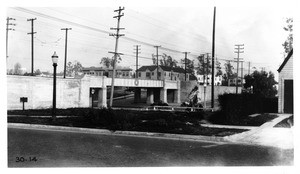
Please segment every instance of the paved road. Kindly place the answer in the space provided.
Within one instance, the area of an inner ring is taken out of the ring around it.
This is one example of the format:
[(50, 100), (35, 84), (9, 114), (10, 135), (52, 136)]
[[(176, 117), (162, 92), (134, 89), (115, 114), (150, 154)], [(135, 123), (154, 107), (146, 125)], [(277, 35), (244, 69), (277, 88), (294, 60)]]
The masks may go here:
[(124, 136), (117, 136), (69, 132), (8, 128), (8, 167), (100, 167), (104, 166), (109, 167), (117, 166), (118, 167), (125, 166), (136, 167), (140, 166), (144, 167), (149, 166), (241, 166), (262, 166), (285, 165), (293, 165), (293, 150), (281, 150), (276, 148), (257, 146), (230, 144), (219, 144), (207, 142), (202, 142), (182, 141), (166, 139), (136, 137)]

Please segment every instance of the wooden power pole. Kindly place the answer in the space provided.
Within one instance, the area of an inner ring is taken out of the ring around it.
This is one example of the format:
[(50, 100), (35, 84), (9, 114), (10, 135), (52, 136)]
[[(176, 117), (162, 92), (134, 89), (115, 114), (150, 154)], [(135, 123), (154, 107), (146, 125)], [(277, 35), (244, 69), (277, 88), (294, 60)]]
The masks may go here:
[(68, 30), (71, 30), (73, 28), (63, 28), (60, 30), (65, 30), (66, 31), (65, 42), (65, 54), (64, 69), (64, 77), (63, 77), (64, 79), (66, 75), (66, 71), (67, 57), (67, 42)]
[(212, 40), (212, 74), (211, 79), (212, 77), (211, 82), (212, 80), (211, 87), (211, 108), (214, 108), (214, 77), (215, 79), (214, 74), (214, 66), (215, 62), (214, 64), (215, 54), (215, 25), (216, 11), (216, 7), (214, 7), (213, 23), (213, 27)]
[(124, 36), (124, 34), (119, 34), (119, 31), (126, 28), (120, 28), (120, 20), (123, 15), (124, 17), (124, 13), (121, 14), (121, 12), (126, 8), (122, 7), (124, 8), (119, 7), (119, 9), (113, 11), (118, 13), (118, 15), (113, 17), (113, 18), (117, 18), (117, 28), (111, 28), (111, 30), (116, 30), (116, 34), (109, 34), (110, 36), (114, 36), (116, 38), (115, 47), (115, 51), (113, 52), (108, 52), (114, 54), (113, 63), (112, 81), (111, 86), (111, 91), (110, 98), (109, 107), (112, 107), (113, 103), (114, 84), (115, 74), (115, 69), (118, 57), (123, 54), (119, 53), (118, 52), (118, 43), (119, 37)]
[(31, 54), (32, 60), (31, 64), (32, 62), (31, 70), (31, 74), (33, 77), (34, 73), (34, 34), (36, 34), (36, 32), (34, 32), (34, 20), (36, 20), (36, 18), (30, 18), (32, 19), (27, 19), (27, 21), (31, 21), (31, 32), (26, 34), (31, 34)]
[(244, 49), (244, 44), (236, 44), (235, 46), (237, 47), (234, 49), (238, 50), (234, 52), (237, 53), (237, 58), (233, 58), (236, 59), (237, 65), (237, 69), (236, 84), (236, 94), (238, 94), (238, 85), (239, 87), (238, 83), (239, 71), (239, 63), (241, 60), (239, 59), (243, 59), (239, 57), (240, 53), (245, 53), (242, 51), (240, 51)]

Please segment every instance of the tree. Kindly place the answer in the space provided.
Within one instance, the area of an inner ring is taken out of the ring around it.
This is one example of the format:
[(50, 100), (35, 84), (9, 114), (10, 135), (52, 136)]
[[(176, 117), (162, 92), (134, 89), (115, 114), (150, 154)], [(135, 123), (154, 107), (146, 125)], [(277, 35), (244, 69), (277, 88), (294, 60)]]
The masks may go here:
[(253, 87), (253, 93), (264, 97), (275, 97), (276, 93), (277, 95), (277, 90), (275, 86), (277, 83), (275, 80), (274, 75), (271, 71), (268, 73), (265, 71), (255, 71), (250, 75), (246, 75), (245, 78), (245, 82), (244, 87), (249, 89), (249, 88)]
[(197, 57), (198, 62), (198, 66), (196, 70), (197, 70), (197, 74), (204, 75), (212, 74), (211, 73), (211, 69), (212, 67), (210, 58), (206, 59), (208, 58), (203, 55), (201, 55)]
[(7, 75), (13, 75), (13, 69), (9, 69), (8, 71), (7, 69)]
[(79, 72), (81, 72), (83, 67), (82, 66), (80, 62), (76, 61), (75, 60), (72, 64), (72, 62), (68, 62), (67, 64), (66, 71), (66, 76), (70, 76), (69, 77), (74, 75), (78, 75)]
[(109, 68), (113, 66), (113, 58), (105, 57), (104, 56), (101, 60), (100, 64), (104, 65), (106, 68)]
[(282, 28), (284, 29), (284, 30), (288, 32), (288, 36), (286, 40), (282, 45), (284, 48), (285, 53), (288, 54), (293, 48), (293, 18), (287, 18), (286, 21), (286, 26)]
[(21, 64), (20, 63), (16, 63), (14, 66), (13, 74), (16, 75), (20, 75), (22, 72), (21, 68)]
[(43, 73), (39, 70), (41, 69), (37, 69), (34, 73), (34, 75), (39, 75)]
[[(162, 57), (159, 61), (159, 63), (161, 66), (165, 66), (173, 68), (178, 67), (178, 61), (177, 61), (170, 56), (164, 53), (163, 53)], [(152, 54), (152, 60), (154, 65), (157, 65), (157, 59), (156, 55)]]
[(215, 64), (216, 66), (216, 70), (217, 70), (215, 74), (217, 75), (215, 76), (221, 76), (223, 73), (221, 69), (221, 64), (217, 59)]
[(229, 78), (230, 79), (232, 79), (236, 77), (236, 73), (233, 73), (233, 69), (234, 69), (233, 65), (231, 65), (230, 61), (228, 61), (224, 64), (225, 68), (225, 74), (224, 72), (223, 77), (224, 81), (223, 79), (223, 85), (228, 85)]
[(185, 64), (186, 62), (186, 68), (188, 73), (189, 71), (191, 75), (189, 79), (191, 80), (195, 80), (197, 79), (195, 75), (194, 69), (195, 69), (194, 63), (194, 59), (193, 61), (187, 58), (185, 61), (185, 59), (181, 59), (182, 64)]

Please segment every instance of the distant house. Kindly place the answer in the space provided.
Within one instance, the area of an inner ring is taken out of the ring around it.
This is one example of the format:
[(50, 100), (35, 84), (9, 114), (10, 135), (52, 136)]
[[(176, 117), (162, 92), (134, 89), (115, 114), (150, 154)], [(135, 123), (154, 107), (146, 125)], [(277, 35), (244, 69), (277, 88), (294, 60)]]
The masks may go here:
[[(106, 76), (110, 78), (112, 77), (113, 70), (112, 68), (94, 67), (86, 67), (82, 69), (82, 71), (85, 75), (96, 76)], [(133, 76), (133, 72), (131, 68), (116, 68), (115, 71), (116, 72), (115, 77), (120, 78), (132, 78)]]
[(277, 71), (279, 72), (279, 76), (278, 93), (278, 112), (281, 113), (293, 113), (293, 50), (291, 50), (288, 55), (283, 62)]
[[(215, 76), (214, 83), (215, 86), (218, 86), (222, 84), (222, 80), (223, 80), (222, 76)], [(197, 76), (197, 80), (200, 85), (204, 84), (205, 81), (206, 83), (206, 79), (203, 78), (205, 78), (204, 75), (197, 75), (196, 78)], [(211, 75), (208, 75), (207, 80), (207, 85), (211, 85), (212, 84), (212, 80)]]
[[(153, 65), (149, 66), (143, 66), (137, 70), (137, 78), (142, 79), (147, 79), (158, 80), (156, 79), (163, 80), (170, 80), (181, 81), (185, 81), (185, 71), (184, 69), (179, 67), (173, 68), (165, 66), (158, 66), (158, 70), (157, 72), (157, 67), (156, 65)], [(189, 81), (191, 72), (187, 70), (186, 75), (186, 81)]]
[(236, 81), (237, 79), (237, 83), (240, 87), (242, 85), (241, 81), (242, 83), (242, 79), (243, 80), (243, 85), (245, 83), (245, 79), (243, 79), (240, 78), (242, 77), (238, 77), (238, 79), (234, 78), (228, 80), (228, 86), (236, 86)]

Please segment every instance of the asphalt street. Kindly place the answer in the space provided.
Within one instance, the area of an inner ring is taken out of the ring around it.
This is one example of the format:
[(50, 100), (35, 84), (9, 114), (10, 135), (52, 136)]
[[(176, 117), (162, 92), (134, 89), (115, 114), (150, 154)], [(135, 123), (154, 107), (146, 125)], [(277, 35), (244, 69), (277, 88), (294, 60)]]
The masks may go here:
[(271, 147), (224, 143), (220, 143), (188, 141), (184, 141), (168, 139), (140, 137), (111, 135), (106, 135), (82, 133), (56, 131), (48, 130), (39, 130), (12, 128), (8, 128), (8, 167), (148, 167), (153, 166), (157, 167), (166, 166), (265, 166), (288, 165), (293, 165), (293, 150), (283, 150)]

